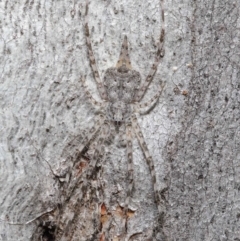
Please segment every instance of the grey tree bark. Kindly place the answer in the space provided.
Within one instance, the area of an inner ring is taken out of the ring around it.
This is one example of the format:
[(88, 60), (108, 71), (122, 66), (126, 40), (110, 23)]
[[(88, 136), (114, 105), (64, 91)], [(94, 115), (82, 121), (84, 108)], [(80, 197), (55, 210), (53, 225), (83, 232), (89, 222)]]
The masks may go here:
[[(86, 76), (89, 90), (98, 101), (99, 98), (87, 55), (83, 26), (85, 1), (2, 0), (0, 4), (0, 60), (1, 75), (0, 90), (1, 110), (0, 123), (0, 240), (8, 241), (25, 240), (70, 240), (121, 240), (121, 223), (127, 187), (127, 161), (124, 148), (120, 147), (117, 139), (105, 144), (105, 150), (97, 169), (96, 178), (88, 179), (83, 175), (95, 146), (90, 147), (85, 156), (77, 155), (76, 148), (88, 134), (89, 129), (93, 126), (98, 113), (87, 100), (79, 78)], [(210, 1), (171, 0), (164, 3), (166, 24), (165, 55), (159, 66), (153, 82), (147, 92), (145, 101), (152, 96), (160, 81), (166, 81), (165, 89), (154, 109), (145, 115), (138, 117), (145, 139), (153, 158), (157, 172), (157, 180), (164, 204), (165, 214), (160, 227), (164, 234), (163, 240), (215, 241), (240, 240), (240, 110), (240, 67), (240, 32), (239, 1), (214, 0)], [(161, 24), (159, 0), (134, 1), (120, 0), (105, 1), (97, 0), (90, 3), (89, 22), (94, 52), (101, 77), (108, 68), (116, 65), (124, 34), (128, 37), (133, 68), (140, 72), (143, 81), (154, 59)], [(157, 213), (149, 169), (137, 142), (134, 137), (134, 186), (128, 216), (128, 234), (125, 240), (151, 240)], [(73, 160), (79, 164), (73, 166)]]

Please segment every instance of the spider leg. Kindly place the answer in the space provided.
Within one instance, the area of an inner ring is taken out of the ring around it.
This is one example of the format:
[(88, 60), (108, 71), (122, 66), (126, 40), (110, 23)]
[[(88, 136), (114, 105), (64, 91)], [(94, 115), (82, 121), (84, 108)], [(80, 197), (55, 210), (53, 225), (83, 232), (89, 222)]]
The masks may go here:
[(86, 94), (88, 98), (94, 107), (95, 106), (100, 107), (104, 107), (105, 105), (105, 103), (104, 102), (100, 102), (94, 99), (90, 93), (87, 88), (86, 81), (87, 80), (83, 77), (84, 78), (81, 78), (82, 83)]
[(159, 88), (159, 89), (155, 95), (149, 100), (143, 103), (135, 104), (135, 106), (134, 107), (136, 112), (141, 113), (147, 112), (149, 110), (145, 111), (146, 108), (152, 109), (156, 103), (160, 96), (164, 88), (165, 84), (164, 82)]
[(132, 145), (132, 128), (131, 123), (128, 123), (126, 127), (126, 136), (127, 148), (126, 148), (128, 164), (128, 188), (125, 202), (124, 211), (125, 215), (125, 219), (123, 220), (124, 224), (123, 225), (125, 235), (127, 232), (127, 228), (128, 210), (130, 198), (132, 194), (133, 186), (133, 164)]
[[(67, 199), (69, 199), (71, 195), (72, 196), (75, 189), (77, 187), (82, 184), (81, 190), (83, 192), (78, 194), (78, 199), (82, 196), (86, 195), (86, 191), (88, 186), (89, 186), (89, 179), (97, 179), (97, 173), (98, 175), (96, 168), (97, 162), (101, 160), (104, 154), (104, 148), (103, 144), (105, 140), (108, 136), (110, 132), (109, 125), (107, 121), (104, 121), (101, 126), (97, 129), (95, 133), (98, 133), (99, 135), (96, 142), (96, 147), (95, 147), (93, 155), (87, 168), (76, 178), (72, 178), (71, 184), (72, 185), (65, 189), (67, 189)], [(94, 216), (94, 217), (96, 221), (96, 226), (102, 225), (100, 223), (100, 220), (101, 222), (99, 215), (98, 208), (97, 208), (96, 209)], [(74, 213), (72, 219), (73, 220), (78, 217), (79, 213), (75, 212)], [(67, 232), (69, 230), (66, 228), (62, 236), (62, 237), (68, 234), (69, 235)], [(96, 196), (98, 199), (98, 192), (96, 192)], [(96, 207), (97, 207), (98, 207), (98, 202), (96, 202)], [(74, 222), (70, 224), (75, 226)], [(78, 205), (76, 201), (75, 206), (75, 207)], [(75, 210), (78, 208), (72, 208)]]
[[(89, 177), (93, 177), (95, 174), (95, 168), (98, 161), (99, 160), (103, 157), (104, 152), (103, 151), (103, 143), (106, 139), (108, 136), (110, 131), (109, 130), (107, 122), (105, 120), (104, 122), (100, 120), (95, 128), (91, 128), (90, 132), (92, 132), (92, 134), (88, 140), (82, 145), (78, 148), (77, 156), (82, 155), (80, 154), (84, 152), (84, 149), (88, 149), (90, 144), (96, 139), (97, 139), (96, 147), (94, 148), (94, 152), (92, 158), (91, 156), (90, 162), (85, 170), (81, 174), (78, 178), (72, 180), (71, 187), (67, 188), (69, 194), (71, 194), (73, 189), (81, 182), (85, 183), (87, 186), (87, 180), (89, 180)], [(78, 160), (78, 158), (75, 159)]]
[[(90, 145), (96, 138), (100, 130), (102, 125), (104, 122), (104, 118), (102, 114), (100, 114), (96, 123), (89, 131), (88, 137), (87, 137), (81, 142), (83, 143), (79, 145), (77, 149), (77, 154), (78, 156), (86, 152), (88, 149)], [(78, 158), (76, 158), (75, 163), (77, 159)]]
[[(100, 160), (103, 156), (103, 148), (104, 150), (103, 144), (104, 142), (110, 134), (110, 129), (109, 124), (106, 120), (101, 127), (100, 134), (98, 139), (97, 144), (95, 148), (92, 160), (89, 165), (89, 169), (93, 169), (94, 170), (99, 159)], [(92, 172), (91, 176), (93, 174)], [(89, 176), (89, 173), (88, 174)]]
[(164, 11), (163, 0), (160, 0), (161, 12), (161, 19), (162, 23), (160, 37), (157, 48), (157, 51), (154, 62), (153, 63), (148, 75), (147, 76), (144, 82), (138, 91), (137, 96), (136, 94), (135, 100), (136, 102), (140, 101), (143, 97), (155, 74), (157, 70), (160, 60), (164, 55), (163, 44), (164, 46), (165, 28)]
[(100, 78), (100, 77), (96, 63), (95, 57), (94, 56), (91, 42), (90, 37), (90, 33), (88, 23), (88, 16), (89, 4), (89, 0), (86, 0), (86, 4), (85, 21), (85, 29), (86, 43), (88, 51), (88, 56), (90, 61), (90, 65), (93, 72), (94, 77), (97, 84), (98, 90), (102, 99), (107, 100), (107, 96), (103, 83)]
[[(104, 142), (110, 134), (110, 127), (108, 122), (106, 120), (103, 125), (101, 127), (100, 134), (98, 139), (97, 144), (95, 148), (93, 157), (85, 173), (86, 174), (82, 176), (82, 179), (86, 180), (93, 179), (97, 180), (97, 184), (98, 190), (101, 185), (99, 182), (99, 175), (101, 175), (97, 172), (97, 168), (98, 162), (99, 162), (103, 159), (104, 153)], [(95, 211), (96, 219), (96, 227), (101, 226), (101, 220), (100, 213), (98, 209), (98, 203), (100, 202), (96, 202), (96, 213)], [(98, 192), (96, 192), (96, 197), (100, 200)]]
[(154, 192), (155, 199), (159, 213), (160, 215), (162, 211), (160, 198), (157, 186), (156, 179), (156, 173), (154, 165), (153, 160), (150, 154), (139, 125), (137, 121), (137, 118), (134, 114), (132, 118), (133, 122), (133, 127), (139, 143), (144, 155), (146, 159), (146, 161), (149, 167), (152, 179)]
[(100, 174), (101, 176), (100, 172), (97, 172), (97, 167), (103, 158), (105, 152), (104, 143), (109, 137), (111, 134), (111, 127), (110, 122), (106, 121), (104, 121), (104, 123), (101, 128), (100, 136), (99, 136), (96, 148), (94, 153), (93, 160), (89, 166), (89, 170), (87, 173), (87, 180), (90, 177), (96, 180), (97, 180), (97, 186), (98, 190), (96, 193), (96, 195), (99, 201), (95, 202), (97, 203), (96, 208), (96, 213), (97, 221), (96, 226), (98, 227), (102, 226), (101, 231), (99, 235), (97, 240), (103, 240), (99, 237), (104, 234), (107, 235), (106, 237), (105, 235), (106, 240), (110, 240), (111, 239), (107, 238), (108, 232), (105, 233), (106, 230), (110, 229), (110, 225), (111, 221), (107, 226), (102, 222), (101, 213), (100, 211), (99, 213), (99, 202), (104, 203), (103, 199), (103, 193), (98, 191), (102, 189), (103, 189)]

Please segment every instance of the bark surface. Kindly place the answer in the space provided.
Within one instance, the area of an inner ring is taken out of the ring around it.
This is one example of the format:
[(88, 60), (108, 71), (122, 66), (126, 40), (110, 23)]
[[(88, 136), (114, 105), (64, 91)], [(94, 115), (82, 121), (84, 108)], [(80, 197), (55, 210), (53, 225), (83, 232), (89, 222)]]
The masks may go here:
[[(87, 99), (80, 81), (81, 76), (86, 76), (89, 91), (96, 99), (100, 100), (89, 63), (84, 34), (85, 1), (2, 0), (0, 4), (0, 112), (0, 241), (12, 241), (41, 240), (50, 241), (71, 240), (86, 241), (123, 240), (121, 226), (124, 215), (123, 208), (127, 190), (127, 165), (126, 150), (117, 138), (109, 140), (101, 151), (102, 157), (93, 173), (84, 174), (97, 146), (93, 145), (81, 155), (75, 150), (89, 135), (89, 131), (95, 123), (98, 112)], [(240, 53), (240, 1), (215, 0), (209, 1), (171, 0), (165, 2), (165, 55), (144, 99), (148, 99), (153, 96), (161, 80), (166, 82), (165, 88), (153, 111), (137, 117), (154, 162), (157, 174), (157, 181), (163, 202), (164, 214), (158, 227), (165, 234), (157, 240), (182, 241), (233, 241), (240, 241)], [(154, 60), (161, 25), (159, 0), (138, 1), (117, 0), (109, 1), (97, 0), (89, 4), (89, 25), (93, 49), (101, 79), (107, 69), (116, 65), (124, 35), (128, 36), (131, 63), (133, 68), (141, 73), (142, 82), (146, 77)], [(128, 215), (128, 233), (124, 240), (152, 240), (157, 213), (150, 172), (135, 136), (133, 140), (134, 190), (131, 197)]]

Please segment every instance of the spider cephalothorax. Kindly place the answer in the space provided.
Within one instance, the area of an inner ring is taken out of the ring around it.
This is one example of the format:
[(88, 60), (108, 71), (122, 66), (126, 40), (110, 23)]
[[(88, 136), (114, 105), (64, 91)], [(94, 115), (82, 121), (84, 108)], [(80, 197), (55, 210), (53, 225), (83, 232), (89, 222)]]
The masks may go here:
[(131, 66), (128, 51), (127, 37), (125, 35), (119, 59), (116, 67), (107, 69), (105, 74), (103, 83), (107, 97), (108, 104), (107, 113), (108, 119), (117, 123), (126, 121), (130, 117), (132, 113), (132, 108), (131, 103), (134, 103), (135, 99), (135, 95), (140, 85), (141, 81), (139, 72), (131, 69)]

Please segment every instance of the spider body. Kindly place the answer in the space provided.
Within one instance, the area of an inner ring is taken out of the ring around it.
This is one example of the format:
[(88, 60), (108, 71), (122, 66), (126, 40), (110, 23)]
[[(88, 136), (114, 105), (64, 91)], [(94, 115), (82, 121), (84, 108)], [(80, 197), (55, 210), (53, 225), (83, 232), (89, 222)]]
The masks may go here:
[(107, 112), (107, 116), (109, 120), (113, 121), (117, 124), (127, 121), (133, 112), (131, 104), (135, 101), (136, 93), (140, 85), (141, 81), (139, 72), (132, 70), (129, 58), (128, 49), (127, 38), (125, 35), (123, 43), (120, 56), (116, 67), (107, 69), (104, 78), (103, 82), (107, 98), (108, 103)]

